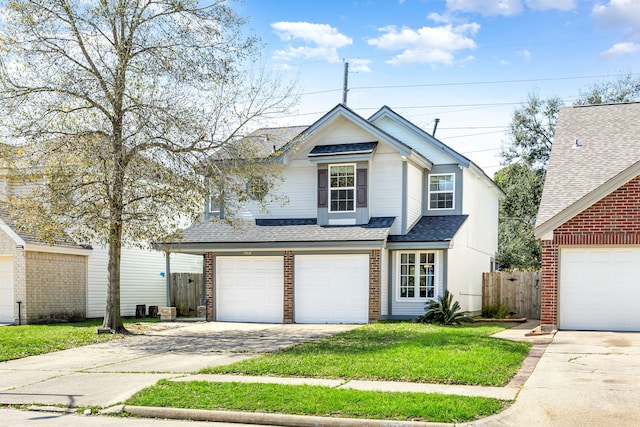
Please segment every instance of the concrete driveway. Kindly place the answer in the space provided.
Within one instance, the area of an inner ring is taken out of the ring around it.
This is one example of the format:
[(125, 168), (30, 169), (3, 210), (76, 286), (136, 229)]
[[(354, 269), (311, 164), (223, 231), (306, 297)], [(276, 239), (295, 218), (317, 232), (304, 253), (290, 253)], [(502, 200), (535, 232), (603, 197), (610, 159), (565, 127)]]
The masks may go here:
[(476, 426), (601, 426), (608, 425), (623, 426), (640, 425), (640, 333), (590, 332), (560, 331), (550, 343), (531, 376), (524, 385), (513, 406), (502, 413), (470, 424)]
[(31, 404), (61, 405), (74, 407), (95, 406), (105, 408), (124, 401), (137, 391), (164, 378), (176, 378), (199, 370), (204, 367), (227, 364), (263, 353), (292, 345), (301, 342), (314, 340), (357, 327), (352, 325), (288, 325), (203, 322), (199, 323), (172, 324), (175, 328), (103, 343), (0, 363), (0, 404)]

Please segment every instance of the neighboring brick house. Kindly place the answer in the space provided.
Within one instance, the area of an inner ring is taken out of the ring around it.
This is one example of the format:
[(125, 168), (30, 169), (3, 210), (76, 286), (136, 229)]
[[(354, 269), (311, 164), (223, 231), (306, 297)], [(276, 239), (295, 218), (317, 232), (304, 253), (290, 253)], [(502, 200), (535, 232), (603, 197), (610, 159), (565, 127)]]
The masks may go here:
[(207, 203), (206, 220), (184, 231), (180, 240), (158, 244), (158, 249), (174, 253), (202, 254), (205, 259), (207, 320), (227, 321), (319, 323), (365, 323), (385, 319), (409, 319), (425, 313), (425, 304), (449, 290), (465, 311), (476, 314), (481, 311), (482, 273), (491, 270), (497, 247), (498, 201), (503, 192), (475, 164), (387, 107), (383, 107), (367, 120), (343, 105), (338, 105), (309, 127), (293, 128), (290, 134), (281, 129), (255, 131), (268, 145), (269, 160), (282, 168), (282, 184), (271, 194), (286, 195), (288, 204), (271, 203), (265, 212), (254, 200), (244, 206), (234, 226), (212, 219), (224, 213), (219, 203)]
[(60, 240), (54, 245), (46, 244), (27, 232), (16, 232), (16, 227), (4, 216), (4, 221), (0, 219), (0, 323), (33, 323), (63, 320), (85, 320), (86, 313), (88, 257), (91, 251), (68, 240)]
[(589, 330), (613, 330), (640, 331), (640, 102), (602, 105), (567, 107), (560, 111), (535, 230), (536, 237), (542, 242), (542, 281), (541, 324), (546, 328)]

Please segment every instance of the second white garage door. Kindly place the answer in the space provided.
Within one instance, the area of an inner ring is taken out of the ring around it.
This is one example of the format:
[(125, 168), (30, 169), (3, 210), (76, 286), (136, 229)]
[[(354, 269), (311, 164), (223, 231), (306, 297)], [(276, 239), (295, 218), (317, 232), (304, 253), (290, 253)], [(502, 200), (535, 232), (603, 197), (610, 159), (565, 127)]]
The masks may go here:
[(629, 331), (640, 331), (640, 248), (632, 247), (604, 247), (600, 248), (561, 248), (561, 257), (559, 292), (559, 327), (563, 329)]
[(13, 257), (0, 257), (0, 323), (14, 323), (14, 303), (15, 305), (14, 296), (13, 265)]
[(369, 307), (369, 256), (365, 254), (348, 254), (346, 255), (295, 255), (294, 307), (296, 323), (367, 323)]
[(216, 257), (216, 320), (222, 321), (274, 323), (282, 323), (284, 318), (284, 284), (283, 258), (279, 256), (228, 256), (230, 257)]

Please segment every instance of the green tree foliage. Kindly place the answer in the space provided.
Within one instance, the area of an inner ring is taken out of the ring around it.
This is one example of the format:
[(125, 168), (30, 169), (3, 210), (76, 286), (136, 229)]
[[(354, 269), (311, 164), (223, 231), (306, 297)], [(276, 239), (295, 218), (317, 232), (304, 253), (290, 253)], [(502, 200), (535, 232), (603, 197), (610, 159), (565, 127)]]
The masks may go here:
[[(531, 94), (523, 106), (515, 110), (508, 130), (509, 140), (502, 148), (503, 163), (506, 167), (495, 174), (494, 181), (505, 191), (506, 197), (500, 202), (499, 245), (499, 258), (502, 268), (527, 270), (539, 268), (540, 248), (534, 237), (533, 230), (542, 192), (542, 187), (552, 145), (559, 112), (563, 104), (562, 98), (554, 97), (542, 99), (536, 94)], [(588, 105), (595, 104), (638, 101), (640, 97), (640, 78), (633, 75), (624, 75), (613, 81), (596, 83), (580, 93), (574, 105)]]
[(499, 246), (498, 257), (502, 269), (534, 270), (538, 268), (541, 252), (540, 243), (534, 238), (533, 230), (543, 186), (543, 170), (530, 168), (527, 164), (515, 163), (502, 169), (495, 174), (494, 181), (505, 191), (505, 197), (501, 200), (499, 208)]
[[(44, 225), (39, 229), (69, 233), (79, 241), (109, 246), (107, 303), (103, 331), (124, 332), (120, 314), (120, 263), (122, 246), (161, 239), (197, 217), (211, 185), (202, 178), (202, 167), (214, 153), (225, 158), (256, 157), (251, 147), (237, 143), (261, 119), (286, 112), (296, 100), (290, 89), (256, 65), (261, 48), (257, 40), (243, 33), (244, 20), (234, 12), (227, 0), (202, 1), (194, 0), (12, 0), (2, 4), (3, 30), (0, 39), (1, 66), (0, 73), (0, 131), (4, 140), (18, 147), (13, 150), (15, 172), (29, 175), (33, 191), (15, 202), (25, 223)], [(237, 177), (242, 174), (265, 173), (265, 168), (251, 169), (248, 163), (230, 161), (224, 163), (228, 173), (215, 173), (218, 187), (240, 202), (246, 199), (246, 180)]]

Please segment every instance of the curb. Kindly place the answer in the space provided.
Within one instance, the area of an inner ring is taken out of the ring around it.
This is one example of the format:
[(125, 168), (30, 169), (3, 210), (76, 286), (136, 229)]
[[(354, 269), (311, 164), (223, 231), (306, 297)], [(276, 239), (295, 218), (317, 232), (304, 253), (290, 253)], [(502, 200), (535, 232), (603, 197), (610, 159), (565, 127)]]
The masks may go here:
[(446, 427), (451, 427), (453, 424), (405, 421), (397, 421), (362, 419), (341, 418), (261, 413), (203, 410), (156, 407), (124, 406), (122, 410), (132, 415), (149, 418), (160, 418), (199, 421), (271, 425), (287, 427)]

